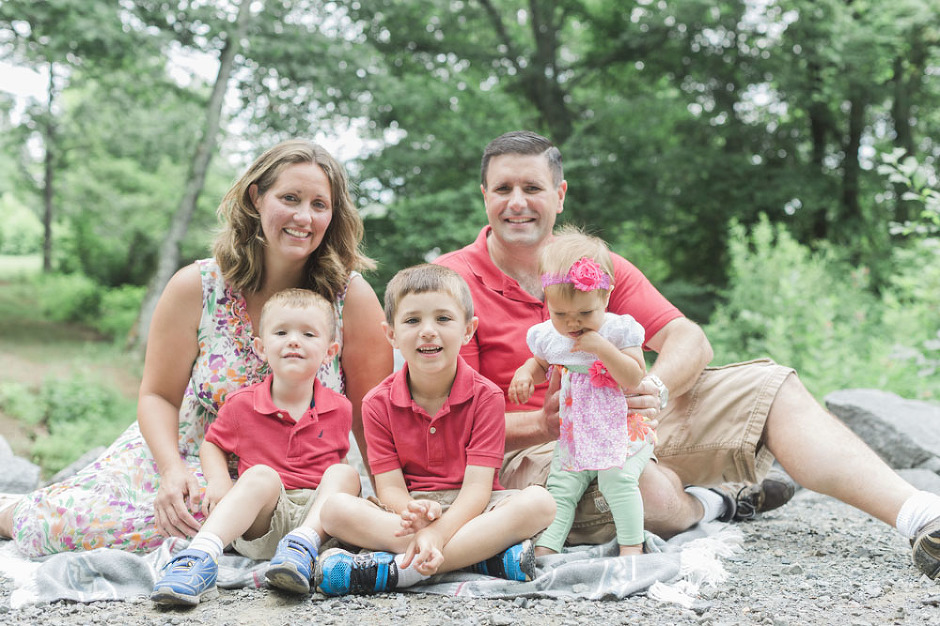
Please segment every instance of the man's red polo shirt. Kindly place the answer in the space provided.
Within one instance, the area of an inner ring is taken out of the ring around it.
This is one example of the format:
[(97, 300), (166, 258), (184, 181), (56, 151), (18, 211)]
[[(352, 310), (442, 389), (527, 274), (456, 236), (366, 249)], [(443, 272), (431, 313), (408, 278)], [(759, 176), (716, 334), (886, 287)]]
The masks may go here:
[(408, 365), (392, 374), (365, 396), (361, 406), (370, 467), (375, 475), (401, 468), (409, 491), (437, 491), (461, 488), (467, 465), (495, 468), (493, 490), (501, 490), (497, 475), (503, 460), (505, 444), (505, 405), (502, 391), (458, 357), (456, 376), (448, 398), (438, 413), (432, 417), (412, 400), (408, 382)]
[[(531, 355), (526, 343), (526, 334), (529, 328), (549, 318), (547, 307), (520, 287), (517, 281), (507, 276), (492, 262), (487, 249), (487, 239), (492, 227), (485, 226), (474, 242), (459, 250), (439, 256), (434, 262), (457, 271), (469, 284), (479, 325), (473, 339), (462, 349), (461, 354), (469, 365), (497, 384), (505, 394), (514, 373)], [(647, 338), (652, 337), (669, 321), (682, 316), (681, 312), (660, 294), (635, 266), (619, 255), (612, 254), (615, 271), (614, 285), (607, 311), (618, 314), (630, 314), (645, 328)], [(538, 386), (525, 405), (507, 404), (508, 411), (533, 410), (541, 408), (547, 383)]]
[(230, 394), (206, 433), (206, 440), (239, 457), (238, 469), (239, 475), (254, 465), (263, 464), (275, 469), (280, 476), (285, 489), (316, 488), (328, 466), (343, 461), (349, 449), (349, 435), (352, 423), (352, 409), (350, 401), (344, 396), (322, 385), (318, 379), (314, 384), (313, 404), (296, 423), (289, 414), (274, 405), (271, 395), (271, 385), (273, 378), (270, 374), (262, 382), (248, 386)]

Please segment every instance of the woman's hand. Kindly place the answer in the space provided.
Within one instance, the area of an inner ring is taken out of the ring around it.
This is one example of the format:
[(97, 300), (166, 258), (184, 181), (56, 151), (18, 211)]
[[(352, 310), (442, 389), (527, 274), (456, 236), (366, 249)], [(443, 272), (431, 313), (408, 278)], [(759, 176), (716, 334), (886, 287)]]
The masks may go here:
[(193, 537), (198, 531), (201, 524), (192, 514), (193, 507), (199, 496), (200, 488), (197, 477), (185, 466), (180, 463), (179, 467), (163, 473), (160, 478), (160, 485), (154, 503), (156, 529), (163, 535), (169, 537)]

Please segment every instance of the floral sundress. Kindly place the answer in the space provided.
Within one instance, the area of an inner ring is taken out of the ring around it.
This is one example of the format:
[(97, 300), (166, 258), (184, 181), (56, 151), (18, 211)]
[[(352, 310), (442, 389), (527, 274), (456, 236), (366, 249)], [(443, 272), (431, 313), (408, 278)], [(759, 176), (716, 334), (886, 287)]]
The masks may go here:
[[(571, 352), (575, 341), (556, 331), (550, 319), (530, 328), (527, 334), (527, 343), (533, 355), (560, 369), (561, 379), (559, 415), (560, 419), (560, 434), (556, 451), (562, 469), (569, 471), (598, 470), (622, 467), (626, 460), (652, 441), (654, 433), (640, 416), (629, 416), (626, 399), (621, 389), (593, 354), (581, 351)], [(630, 316), (605, 313), (604, 321), (597, 332), (619, 349), (642, 345), (644, 338), (644, 328)]]
[[(15, 507), (13, 534), (16, 546), (28, 556), (35, 557), (61, 552), (105, 547), (137, 552), (148, 552), (157, 548), (166, 538), (156, 532), (153, 506), (160, 480), (156, 464), (136, 421), (94, 462), (68, 479), (33, 492)], [(205, 488), (198, 453), (206, 430), (229, 393), (249, 384), (261, 381), (268, 372), (267, 364), (255, 353), (252, 343), (253, 332), (244, 297), (227, 286), (215, 259), (197, 261), (202, 279), (203, 310), (198, 329), (199, 352), (179, 412), (179, 453)], [(344, 381), (339, 352), (332, 363), (322, 365), (317, 376), (324, 385), (344, 394)], [(338, 342), (342, 339), (342, 314), (345, 292), (336, 299)]]

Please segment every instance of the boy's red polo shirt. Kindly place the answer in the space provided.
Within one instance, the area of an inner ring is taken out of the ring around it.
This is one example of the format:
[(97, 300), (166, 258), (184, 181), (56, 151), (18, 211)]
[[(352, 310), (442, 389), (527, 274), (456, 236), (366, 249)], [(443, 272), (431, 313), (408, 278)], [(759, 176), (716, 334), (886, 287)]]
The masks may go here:
[(316, 488), (328, 466), (343, 461), (349, 449), (349, 435), (352, 423), (352, 409), (350, 401), (344, 396), (322, 385), (318, 379), (314, 384), (313, 404), (296, 423), (289, 414), (274, 405), (271, 395), (271, 385), (273, 378), (270, 374), (263, 381), (231, 393), (208, 429), (204, 438), (225, 451), (239, 456), (238, 471), (240, 475), (253, 465), (263, 464), (275, 469), (280, 476), (285, 489)]
[(495, 468), (493, 490), (502, 490), (498, 480), (498, 471), (502, 464), (505, 445), (505, 405), (502, 391), (458, 357), (456, 376), (447, 400), (436, 416), (430, 416), (412, 400), (407, 380), (408, 366), (392, 374), (363, 398), (362, 411), (370, 467), (375, 475), (401, 468), (409, 491), (437, 491), (461, 488), (467, 464)]
[[(469, 286), (479, 322), (477, 330), (470, 342), (462, 348), (461, 354), (470, 366), (498, 385), (505, 394), (517, 368), (532, 356), (525, 341), (529, 327), (549, 319), (546, 305), (522, 289), (516, 280), (505, 275), (493, 262), (488, 253), (487, 238), (492, 228), (486, 225), (474, 242), (459, 250), (439, 256), (434, 262), (452, 269), (462, 276)], [(660, 294), (639, 270), (622, 256), (611, 254), (615, 270), (614, 284), (607, 312), (631, 315), (645, 328), (647, 338), (652, 337), (668, 322), (682, 316), (681, 312)], [(542, 407), (547, 384), (542, 382), (524, 405), (508, 404), (508, 411), (536, 410)]]

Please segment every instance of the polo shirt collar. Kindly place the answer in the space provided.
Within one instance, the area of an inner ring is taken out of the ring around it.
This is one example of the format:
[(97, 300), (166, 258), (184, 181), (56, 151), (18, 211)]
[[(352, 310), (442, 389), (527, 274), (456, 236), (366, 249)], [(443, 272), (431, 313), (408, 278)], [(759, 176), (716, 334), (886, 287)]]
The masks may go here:
[[(254, 408), (258, 413), (266, 415), (277, 415), (281, 413), (288, 415), (274, 404), (271, 391), (273, 380), (273, 374), (269, 374), (257, 388), (254, 395)], [(329, 393), (328, 389), (323, 386), (319, 379), (314, 380), (313, 406), (305, 412), (305, 417), (308, 413), (313, 417), (336, 409), (339, 401), (334, 394)]]
[[(473, 386), (474, 370), (466, 363), (462, 357), (458, 356), (455, 379), (445, 405), (453, 406), (467, 401), (473, 397)], [(401, 370), (395, 373), (395, 377), (392, 382), (390, 396), (391, 402), (396, 406), (403, 408), (410, 408), (413, 402), (407, 380), (408, 363), (405, 363)]]
[(503, 273), (492, 260), (488, 251), (488, 238), (493, 228), (487, 224), (482, 230), (474, 242), (466, 248), (467, 253), (465, 258), (470, 269), (477, 278), (489, 289), (500, 293), (507, 297), (524, 302), (541, 303), (530, 294), (522, 289), (516, 280)]

